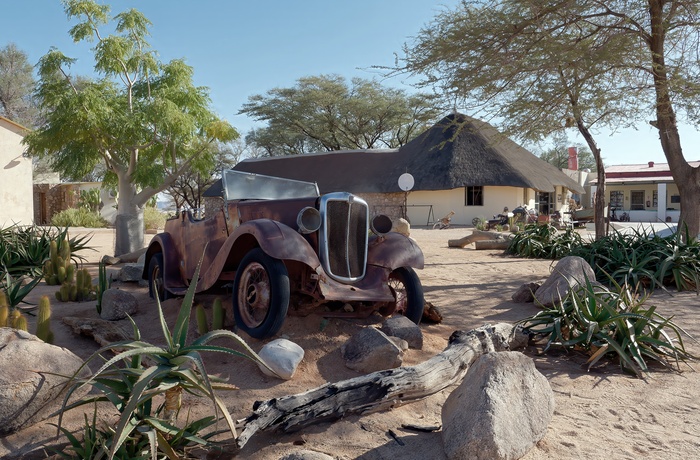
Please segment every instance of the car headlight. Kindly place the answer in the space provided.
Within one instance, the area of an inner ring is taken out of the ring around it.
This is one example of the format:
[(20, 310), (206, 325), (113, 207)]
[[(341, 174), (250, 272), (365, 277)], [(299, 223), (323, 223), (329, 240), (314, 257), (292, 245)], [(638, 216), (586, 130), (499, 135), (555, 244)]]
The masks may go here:
[(376, 234), (380, 236), (384, 235), (390, 232), (392, 228), (392, 222), (390, 218), (386, 215), (381, 214), (374, 217), (371, 221), (370, 227), (372, 231)]
[(298, 230), (300, 233), (307, 234), (312, 233), (318, 230), (321, 226), (321, 216), (319, 210), (313, 207), (305, 207), (298, 213), (297, 220)]

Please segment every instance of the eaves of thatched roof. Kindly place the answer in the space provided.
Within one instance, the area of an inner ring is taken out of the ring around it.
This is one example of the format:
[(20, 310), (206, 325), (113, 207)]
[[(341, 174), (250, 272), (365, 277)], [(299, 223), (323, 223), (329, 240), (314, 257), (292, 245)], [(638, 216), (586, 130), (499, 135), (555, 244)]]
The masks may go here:
[[(234, 166), (235, 170), (312, 182), (317, 182), (321, 194), (336, 191), (347, 191), (353, 193), (376, 193), (399, 192), (398, 179), (401, 174), (408, 172), (414, 176), (415, 184), (412, 190), (447, 190), (468, 186), (507, 186), (529, 188), (544, 192), (553, 192), (556, 186), (562, 186), (582, 194), (583, 187), (552, 165), (542, 160), (501, 134), (489, 124), (460, 114), (453, 114), (448, 116), (413, 140), (397, 150), (353, 150), (245, 160)], [(218, 196), (221, 192), (220, 181), (205, 192), (205, 196)]]

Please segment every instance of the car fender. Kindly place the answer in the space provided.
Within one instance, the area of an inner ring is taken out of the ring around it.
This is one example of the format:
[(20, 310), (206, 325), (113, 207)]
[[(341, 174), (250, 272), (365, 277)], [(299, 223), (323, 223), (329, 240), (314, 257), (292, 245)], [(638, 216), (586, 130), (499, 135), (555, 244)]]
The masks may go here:
[(154, 254), (159, 253), (163, 253), (163, 280), (165, 288), (169, 288), (183, 286), (183, 281), (178, 268), (180, 257), (176, 246), (172, 237), (169, 233), (159, 233), (154, 236), (151, 241), (145, 254), (144, 263), (144, 270), (142, 276), (143, 279), (147, 280), (149, 276), (148, 271), (150, 261)]
[(376, 265), (392, 270), (402, 267), (410, 267), (420, 269), (424, 268), (424, 256), (421, 250), (414, 240), (396, 232), (389, 232), (389, 233), (371, 238), (368, 245), (368, 251), (367, 260), (368, 264)]
[(237, 267), (243, 257), (253, 248), (259, 247), (268, 255), (276, 259), (297, 261), (306, 264), (314, 271), (321, 265), (317, 255), (309, 243), (304, 237), (290, 227), (270, 219), (257, 219), (243, 223), (234, 230), (224, 243), (208, 268), (204, 270), (197, 287), (197, 292), (209, 289), (219, 278), (224, 268), (231, 269)]

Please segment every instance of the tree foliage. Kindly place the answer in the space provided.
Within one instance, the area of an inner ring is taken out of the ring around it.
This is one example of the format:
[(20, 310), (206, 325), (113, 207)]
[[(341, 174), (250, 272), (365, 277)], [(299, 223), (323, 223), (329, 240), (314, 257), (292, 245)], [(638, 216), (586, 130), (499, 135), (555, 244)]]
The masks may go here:
[(199, 171), (191, 170), (186, 173), (181, 175), (167, 190), (167, 194), (171, 197), (177, 209), (186, 207), (192, 209), (199, 209), (203, 207), (202, 198), (203, 193), (219, 179), (221, 178), (221, 171), (225, 169), (230, 169), (237, 164), (244, 154), (246, 147), (239, 139), (230, 143), (217, 145), (217, 150), (213, 167), (206, 171)]
[[(616, 128), (635, 125), (654, 116), (653, 124), (659, 129), (661, 144), (681, 193), (681, 220), (687, 222), (692, 235), (700, 231), (700, 212), (695, 204), (700, 197), (700, 172), (690, 167), (683, 157), (676, 121), (676, 106), (689, 121), (697, 123), (700, 68), (697, 52), (700, 35), (698, 16), (700, 6), (696, 1), (652, 0), (643, 1), (565, 0), (488, 0), (463, 2), (453, 10), (443, 12), (421, 31), (413, 44), (405, 46), (405, 57), (396, 70), (423, 76), (422, 85), (434, 87), (475, 111), (500, 119), (507, 132), (526, 139), (537, 139), (568, 127), (577, 127), (596, 159), (600, 185), (604, 183), (603, 164), (594, 136), (596, 129), (603, 127)], [(595, 207), (602, 211), (604, 190), (599, 189)], [(596, 232), (600, 238), (601, 222), (596, 222)]]
[[(108, 6), (98, 4), (92, 0), (66, 0), (64, 4), (68, 18), (79, 20), (68, 32), (75, 42), (94, 42), (95, 76), (79, 79), (69, 74), (70, 65), (75, 61), (56, 49), (51, 49), (39, 62), (39, 81), (37, 94), (46, 122), (24, 139), (30, 153), (50, 157), (53, 167), (61, 173), (78, 177), (91, 173), (100, 162), (106, 166), (105, 180), (118, 188), (118, 206), (115, 253), (120, 254), (135, 251), (143, 246), (143, 207), (152, 196), (164, 190), (188, 170), (209, 171), (215, 163), (216, 143), (230, 141), (238, 137), (235, 129), (212, 112), (207, 88), (194, 86), (193, 69), (180, 59), (162, 63), (146, 40), (151, 22), (134, 8), (110, 18)], [(115, 34), (102, 35), (100, 27), (113, 22)]]
[(568, 151), (568, 147), (576, 147), (578, 154), (578, 169), (583, 170), (587, 169), (591, 171), (596, 171), (596, 162), (591, 151), (585, 145), (579, 144), (573, 144), (568, 138), (565, 133), (558, 133), (553, 135), (553, 141), (552, 146), (542, 151), (538, 155), (539, 158), (553, 165), (559, 169), (564, 169), (568, 167), (568, 160), (569, 156)]
[(337, 75), (322, 75), (300, 78), (292, 88), (275, 88), (262, 95), (252, 95), (240, 112), (267, 123), (265, 127), (253, 130), (246, 137), (247, 142), (265, 150), (269, 156), (349, 149), (395, 148), (404, 144), (421, 132), (442, 113), (435, 107), (435, 98), (424, 94), (408, 95), (402, 90), (384, 87), (375, 81), (353, 78), (349, 85), (345, 78)]
[(0, 49), (0, 115), (27, 127), (33, 127), (37, 122), (38, 111), (32, 95), (35, 84), (32, 65), (29, 63), (27, 55), (17, 47), (13, 42)]

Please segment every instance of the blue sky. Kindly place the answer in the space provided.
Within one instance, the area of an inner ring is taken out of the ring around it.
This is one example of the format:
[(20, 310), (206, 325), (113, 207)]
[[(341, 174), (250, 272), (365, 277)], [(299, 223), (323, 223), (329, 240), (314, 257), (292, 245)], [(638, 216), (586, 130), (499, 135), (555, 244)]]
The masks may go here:
[[(133, 7), (143, 12), (152, 22), (150, 43), (164, 61), (181, 57), (194, 68), (196, 84), (209, 87), (215, 112), (230, 122), (243, 134), (256, 125), (254, 121), (237, 113), (251, 95), (264, 93), (272, 88), (293, 86), (299, 77), (335, 73), (346, 77), (383, 78), (372, 66), (388, 66), (394, 64), (394, 54), (440, 11), (458, 4), (458, 0), (301, 0), (297, 1), (271, 0), (244, 1), (232, 0), (114, 0), (109, 3), (114, 14)], [(67, 32), (74, 22), (69, 22), (59, 0), (23, 0), (3, 2), (4, 21), (0, 31), (0, 48), (11, 42), (27, 53), (33, 65), (53, 46), (79, 60), (73, 69), (75, 73), (90, 74), (92, 67), (91, 53), (85, 44), (73, 44)], [(666, 162), (655, 131), (649, 125), (611, 135), (606, 132), (596, 136), (606, 164)], [(684, 127), (681, 132), (685, 155), (688, 160), (700, 160), (700, 133), (689, 127)], [(407, 80), (400, 78), (382, 79), (383, 84), (413, 91)], [(570, 135), (571, 141), (583, 141)]]

